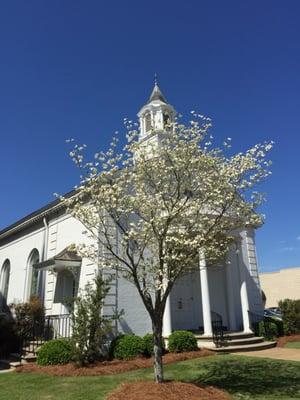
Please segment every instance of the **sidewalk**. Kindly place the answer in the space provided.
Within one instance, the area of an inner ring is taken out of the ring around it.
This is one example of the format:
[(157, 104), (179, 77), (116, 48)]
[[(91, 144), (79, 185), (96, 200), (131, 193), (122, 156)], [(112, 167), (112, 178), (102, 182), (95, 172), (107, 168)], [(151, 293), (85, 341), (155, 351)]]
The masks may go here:
[(277, 347), (269, 349), (256, 351), (242, 352), (238, 352), (234, 354), (239, 355), (255, 357), (268, 358), (283, 360), (294, 361), (299, 361), (300, 363), (300, 350), (296, 349), (284, 348)]

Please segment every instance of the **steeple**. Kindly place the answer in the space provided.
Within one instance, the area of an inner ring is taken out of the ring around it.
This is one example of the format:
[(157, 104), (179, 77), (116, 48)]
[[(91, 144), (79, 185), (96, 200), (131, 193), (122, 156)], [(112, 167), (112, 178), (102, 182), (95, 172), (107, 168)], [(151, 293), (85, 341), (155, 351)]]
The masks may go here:
[(167, 104), (167, 102), (160, 89), (158, 85), (156, 80), (155, 79), (155, 84), (149, 99), (148, 103), (152, 103), (150, 102), (157, 100), (161, 101), (166, 104)]
[(140, 134), (139, 141), (145, 141), (151, 138), (152, 143), (154, 138), (158, 141), (160, 136), (170, 130), (170, 123), (174, 120), (176, 113), (175, 109), (169, 104), (159, 88), (156, 74), (155, 76), (154, 86), (148, 101), (142, 108), (139, 112), (138, 115), (140, 122)]

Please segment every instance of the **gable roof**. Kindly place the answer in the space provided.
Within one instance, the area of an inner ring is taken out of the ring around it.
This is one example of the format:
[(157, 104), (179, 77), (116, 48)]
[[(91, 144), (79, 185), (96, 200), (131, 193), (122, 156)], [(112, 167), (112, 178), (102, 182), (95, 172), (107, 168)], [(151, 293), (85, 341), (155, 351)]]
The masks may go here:
[(78, 267), (81, 265), (82, 257), (78, 255), (78, 254), (74, 245), (70, 245), (62, 250), (62, 251), (53, 257), (52, 257), (47, 260), (39, 262), (33, 265), (34, 268), (42, 270), (45, 269), (54, 269), (58, 270), (65, 269), (69, 267)]

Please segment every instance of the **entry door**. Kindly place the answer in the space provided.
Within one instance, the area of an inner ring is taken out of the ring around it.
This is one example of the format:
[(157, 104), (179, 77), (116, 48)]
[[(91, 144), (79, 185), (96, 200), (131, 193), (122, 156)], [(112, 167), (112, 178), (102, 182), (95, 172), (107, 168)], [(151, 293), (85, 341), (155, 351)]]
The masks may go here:
[(195, 321), (194, 299), (193, 290), (193, 285), (192, 274), (186, 274), (178, 280), (174, 294), (172, 297), (172, 308), (175, 317), (174, 324), (176, 327), (176, 329), (196, 329), (197, 325)]
[(72, 308), (71, 301), (74, 296), (75, 292), (75, 281), (74, 276), (69, 270), (59, 271), (57, 275), (55, 290), (52, 312), (54, 315), (59, 314), (59, 315), (64, 314), (69, 314)]
[(70, 302), (74, 296), (75, 292), (75, 282), (74, 275), (69, 271), (65, 271), (61, 273), (61, 286), (62, 290), (61, 307), (61, 314), (69, 314), (71, 311), (72, 307), (70, 303)]

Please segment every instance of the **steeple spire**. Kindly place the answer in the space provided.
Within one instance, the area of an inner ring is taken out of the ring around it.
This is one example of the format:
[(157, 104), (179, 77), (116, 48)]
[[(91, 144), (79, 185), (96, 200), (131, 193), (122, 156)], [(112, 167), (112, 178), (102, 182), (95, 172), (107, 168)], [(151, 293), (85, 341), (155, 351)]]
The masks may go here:
[(154, 87), (150, 96), (148, 103), (150, 103), (153, 101), (158, 100), (162, 101), (162, 102), (167, 104), (167, 102), (158, 85), (158, 78), (157, 73), (155, 73), (154, 78)]

